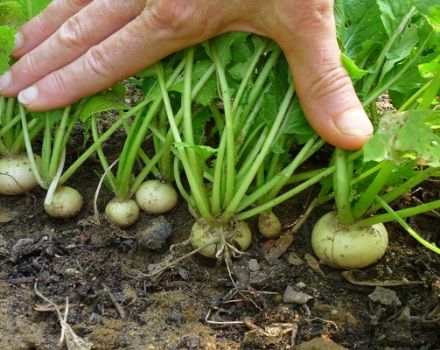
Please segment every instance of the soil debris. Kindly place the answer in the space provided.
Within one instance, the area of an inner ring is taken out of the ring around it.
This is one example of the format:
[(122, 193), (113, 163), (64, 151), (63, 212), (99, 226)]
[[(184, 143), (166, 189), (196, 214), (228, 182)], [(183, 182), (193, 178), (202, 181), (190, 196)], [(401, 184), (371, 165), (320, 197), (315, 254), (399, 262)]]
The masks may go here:
[(304, 305), (305, 304), (310, 300), (314, 298), (312, 296), (308, 294), (303, 292), (297, 291), (291, 286), (287, 286), (284, 292), (283, 297), (283, 302), (289, 304), (293, 303), (294, 304)]
[(380, 286), (376, 286), (375, 291), (368, 295), (369, 299), (373, 301), (373, 302), (377, 302), (383, 305), (390, 306), (390, 305), (401, 306), (401, 302), (398, 297), (395, 291)]

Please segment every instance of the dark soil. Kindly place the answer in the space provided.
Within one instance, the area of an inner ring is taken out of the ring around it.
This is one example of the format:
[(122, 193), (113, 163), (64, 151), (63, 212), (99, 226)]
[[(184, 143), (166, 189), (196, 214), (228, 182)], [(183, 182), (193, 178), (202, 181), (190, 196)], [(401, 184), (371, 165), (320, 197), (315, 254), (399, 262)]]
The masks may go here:
[[(274, 258), (267, 255), (273, 243), (257, 236), (254, 222), (254, 243), (246, 255), (234, 260), (231, 267), (238, 291), (229, 278), (225, 265), (196, 256), (183, 261), (157, 278), (148, 277), (149, 271), (170, 256), (169, 245), (184, 241), (188, 236), (193, 221), (183, 202), (164, 218), (173, 225), (172, 236), (161, 251), (153, 251), (141, 244), (143, 233), (155, 218), (144, 213), (136, 226), (124, 231), (113, 228), (103, 218), (100, 224), (91, 222), (93, 192), (99, 180), (92, 170), (98, 165), (91, 162), (74, 177), (70, 184), (80, 190), (86, 199), (85, 207), (78, 218), (65, 221), (52, 220), (44, 212), (42, 205), (44, 192), (37, 191), (22, 197), (0, 198), (1, 217), (0, 236), (0, 349), (57, 349), (61, 327), (53, 308), (35, 294), (34, 287), (59, 306), (63, 313), (67, 297), (69, 302), (68, 323), (78, 335), (93, 344), (93, 349), (336, 349), (440, 349), (440, 257), (422, 247), (394, 224), (390, 224), (390, 246), (384, 258), (377, 264), (367, 269), (347, 274), (322, 266), (314, 259), (310, 244), (310, 230), (317, 217), (312, 216), (295, 236), (293, 243), (281, 257)], [(279, 207), (277, 212), (286, 226), (294, 222), (303, 212), (312, 195), (307, 193)], [(429, 241), (440, 242), (439, 219), (434, 216), (421, 216), (412, 223)], [(439, 198), (439, 183), (430, 183), (417, 193), (417, 200)], [(177, 258), (190, 251), (190, 246), (180, 246), (173, 254)], [(101, 211), (110, 194), (103, 191), (99, 201)], [(314, 211), (316, 216), (331, 208), (320, 208)]]

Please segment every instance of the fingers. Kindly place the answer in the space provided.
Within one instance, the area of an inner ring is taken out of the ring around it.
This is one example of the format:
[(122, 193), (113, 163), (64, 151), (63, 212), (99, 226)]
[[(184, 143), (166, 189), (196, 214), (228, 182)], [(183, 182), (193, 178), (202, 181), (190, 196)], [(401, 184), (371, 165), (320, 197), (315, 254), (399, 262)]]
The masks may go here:
[(31, 20), (21, 28), (16, 38), (16, 46), (14, 52), (14, 57), (19, 57), (28, 52), (36, 47), (57, 30), (66, 20), (89, 4), (93, 0), (54, 0), (44, 11)]
[(19, 94), (19, 100), (30, 109), (35, 111), (58, 108), (72, 103), (83, 97), (100, 91), (154, 63), (171, 53), (205, 39), (212, 34), (214, 27), (206, 26), (204, 24), (189, 26), (190, 20), (194, 13), (194, 9), (182, 8), (180, 1), (174, 1), (178, 5), (161, 9), (152, 8), (145, 11), (131, 22), (99, 44), (92, 47), (83, 55), (73, 62), (58, 70), (53, 72)]
[(144, 6), (143, 1), (135, 0), (127, 0), (123, 2), (108, 0), (96, 0), (65, 21), (49, 38), (36, 48), (22, 57), (8, 72), (10, 79), (9, 86), (3, 86), (3, 94), (9, 96), (15, 96), (24, 88), (52, 72), (70, 63), (80, 56), (92, 46), (102, 41), (141, 13)]
[(287, 8), (281, 17), (286, 29), (282, 35), (274, 34), (286, 55), (293, 74), (296, 88), (303, 109), (310, 123), (317, 133), (330, 143), (336, 146), (347, 149), (359, 149), (373, 133), (373, 127), (360, 102), (355, 93), (351, 80), (342, 65), (340, 58), (340, 53), (336, 39), (335, 26), (332, 11), (332, 1), (322, 0), (312, 0), (313, 6), (304, 6), (301, 14), (301, 8), (296, 8), (294, 16)]

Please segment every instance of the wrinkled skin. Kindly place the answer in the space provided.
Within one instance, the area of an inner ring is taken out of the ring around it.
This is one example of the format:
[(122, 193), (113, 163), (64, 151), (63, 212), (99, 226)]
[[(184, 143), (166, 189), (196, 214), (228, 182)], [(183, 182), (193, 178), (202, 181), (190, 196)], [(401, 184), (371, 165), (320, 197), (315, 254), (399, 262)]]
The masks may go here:
[(331, 0), (120, 0), (54, 0), (45, 11), (22, 27), (16, 40), (15, 57), (19, 60), (7, 73), (0, 77), (0, 92), (6, 96), (17, 96), (30, 110), (39, 111), (62, 107), (106, 88), (118, 81), (139, 71), (174, 52), (225, 32), (234, 31), (248, 31), (272, 38), (281, 46), (289, 62), (301, 103), (310, 123), (321, 136), (332, 144), (349, 149), (359, 148), (372, 135), (372, 127), (355, 93), (350, 80), (342, 66), (337, 41)]

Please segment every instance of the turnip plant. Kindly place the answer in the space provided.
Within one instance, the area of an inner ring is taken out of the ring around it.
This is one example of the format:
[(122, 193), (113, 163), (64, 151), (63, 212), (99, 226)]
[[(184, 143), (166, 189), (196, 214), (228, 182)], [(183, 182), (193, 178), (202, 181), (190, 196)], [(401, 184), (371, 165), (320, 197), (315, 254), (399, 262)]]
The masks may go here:
[[(190, 240), (195, 249), (207, 257), (215, 257), (229, 250), (236, 254), (248, 248), (251, 242), (251, 231), (244, 220), (267, 211), (280, 202), (277, 193), (298, 166), (323, 145), (307, 126), (305, 141), (293, 159), (288, 159), (289, 146), (284, 151), (278, 144), (284, 145), (285, 131), (294, 134), (294, 128), (307, 125), (294, 96), (294, 89), (288, 79), (287, 64), (280, 54), (280, 49), (268, 41), (242, 33), (232, 33), (212, 40), (197, 48), (190, 48), (185, 53), (184, 84), (181, 95), (181, 103), (176, 105), (183, 114), (173, 112), (177, 102), (171, 98), (165, 82), (163, 67), (159, 64), (155, 67), (175, 148), (175, 181), (183, 197), (188, 203), (197, 220), (192, 229)], [(202, 145), (195, 135), (195, 129), (201, 125), (194, 123), (192, 98), (193, 90), (193, 73), (200, 64), (199, 57), (210, 60), (215, 67), (216, 78), (210, 85), (217, 90), (218, 100), (214, 100), (215, 94), (206, 104), (212, 123), (206, 123), (204, 131), (211, 134)], [(272, 156), (278, 152), (288, 158), (282, 161), (273, 161)], [(304, 186), (289, 193), (284, 200), (308, 187)], [(250, 56), (244, 55), (240, 56), (235, 49), (254, 53)], [(185, 188), (181, 170), (185, 175), (189, 190)], [(272, 190), (274, 194), (262, 199)], [(314, 184), (321, 179), (316, 178)]]
[[(438, 174), (439, 159), (438, 112), (438, 93), (440, 86), (440, 67), (438, 59), (440, 53), (438, 28), (432, 7), (426, 2), (405, 1), (398, 3), (380, 0), (376, 2), (370, 1), (370, 7), (360, 7), (359, 16), (365, 15), (370, 23), (362, 22), (344, 24), (345, 17), (352, 9), (353, 4), (343, 1), (339, 2), (340, 39), (347, 55), (349, 71), (358, 78), (356, 85), (366, 108), (370, 111), (377, 130), (374, 136), (363, 149), (363, 160), (354, 161), (358, 154), (351, 155), (340, 149), (335, 150), (333, 164), (335, 171), (331, 185), (322, 188), (332, 188), (334, 193), (319, 197), (320, 203), (334, 198), (337, 210), (322, 217), (315, 226), (312, 236), (312, 245), (318, 257), (332, 267), (347, 269), (362, 268), (375, 262), (384, 254), (388, 243), (387, 233), (383, 223), (389, 221), (398, 221), (417, 241), (439, 254), (440, 249), (417, 234), (403, 219), (438, 208), (440, 204), (439, 200), (394, 212), (390, 204), (422, 182)], [(375, 99), (386, 91), (399, 111), (378, 116)], [(366, 47), (360, 40), (362, 35), (353, 35), (353, 31), (363, 27), (366, 31), (365, 35), (372, 35), (372, 45)], [(385, 28), (384, 32), (368, 30), (372, 21)], [(384, 209), (387, 214), (376, 214), (379, 209)]]

